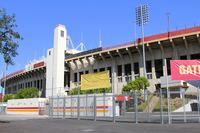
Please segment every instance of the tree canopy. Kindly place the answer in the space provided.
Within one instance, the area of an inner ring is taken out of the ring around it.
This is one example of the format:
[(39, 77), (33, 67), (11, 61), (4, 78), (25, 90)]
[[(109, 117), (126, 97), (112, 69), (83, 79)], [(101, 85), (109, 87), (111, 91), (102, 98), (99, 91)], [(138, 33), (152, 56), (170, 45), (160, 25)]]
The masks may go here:
[(147, 89), (148, 86), (149, 88), (150, 84), (147, 78), (145, 77), (140, 77), (128, 83), (127, 85), (123, 86), (123, 91), (126, 92), (130, 92), (132, 90), (138, 91), (142, 90)]
[(7, 64), (14, 64), (13, 59), (11, 58), (15, 57), (18, 53), (17, 54), (17, 49), (19, 45), (19, 40), (23, 39), (17, 31), (15, 31), (17, 26), (16, 23), (15, 15), (7, 15), (6, 11), (5, 10), (0, 8), (0, 54), (2, 54), (4, 59), (4, 62)]

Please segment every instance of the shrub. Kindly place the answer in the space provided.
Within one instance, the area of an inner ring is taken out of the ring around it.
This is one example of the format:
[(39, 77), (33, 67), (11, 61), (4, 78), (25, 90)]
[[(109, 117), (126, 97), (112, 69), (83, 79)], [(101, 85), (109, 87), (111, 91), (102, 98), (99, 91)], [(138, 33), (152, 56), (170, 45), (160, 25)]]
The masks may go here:
[(16, 97), (16, 98), (20, 99), (27, 98), (37, 98), (39, 96), (39, 92), (37, 88), (24, 88), (26, 89), (22, 89), (17, 92)]
[(15, 99), (16, 97), (16, 95), (14, 94), (5, 94), (3, 100), (3, 102), (6, 102), (11, 99)]

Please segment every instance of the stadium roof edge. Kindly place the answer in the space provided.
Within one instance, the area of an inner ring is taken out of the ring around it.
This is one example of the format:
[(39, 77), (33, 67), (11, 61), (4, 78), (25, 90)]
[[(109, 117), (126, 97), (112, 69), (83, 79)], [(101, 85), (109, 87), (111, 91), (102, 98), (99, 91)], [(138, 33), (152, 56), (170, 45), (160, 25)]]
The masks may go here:
[[(176, 38), (188, 36), (196, 34), (200, 34), (200, 26), (194, 26), (196, 27), (187, 28), (179, 30), (172, 31), (158, 34), (153, 35), (149, 36), (146, 36), (144, 39), (144, 43), (147, 44), (155, 42), (158, 42), (166, 40), (170, 40)], [(137, 46), (142, 44), (142, 40), (143, 39), (139, 38), (135, 41), (129, 42), (112, 46), (110, 47), (102, 48), (102, 50), (100, 51), (95, 51), (94, 53), (88, 52), (90, 53), (85, 52), (83, 53), (81, 52), (78, 56), (74, 56), (70, 58), (66, 58), (65, 61), (67, 62), (69, 61), (78, 59), (83, 58), (88, 56), (92, 56), (92, 55), (111, 51), (115, 50), (132, 46)]]

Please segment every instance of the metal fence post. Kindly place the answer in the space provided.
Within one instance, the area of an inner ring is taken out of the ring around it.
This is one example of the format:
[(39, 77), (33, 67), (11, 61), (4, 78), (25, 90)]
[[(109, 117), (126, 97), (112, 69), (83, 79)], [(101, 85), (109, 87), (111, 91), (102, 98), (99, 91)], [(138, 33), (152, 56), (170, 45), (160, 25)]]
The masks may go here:
[(146, 96), (147, 94), (146, 98), (147, 96), (147, 103), (148, 105), (147, 104), (148, 110), (148, 122), (150, 122), (150, 116), (149, 103), (149, 94), (147, 90), (145, 94)]
[[(125, 94), (125, 100), (124, 98), (123, 105), (123, 115), (125, 115), (126, 109), (126, 100), (129, 100), (128, 99), (128, 95), (127, 97)], [(126, 96), (127, 98), (127, 99), (126, 99)]]
[(57, 112), (57, 118), (59, 118), (59, 103), (58, 105), (59, 101), (59, 97), (57, 97), (57, 106), (56, 104)]
[(103, 94), (103, 102), (104, 114), (104, 118), (105, 116), (105, 106), (106, 108), (105, 103), (105, 91)]
[(168, 124), (171, 124), (171, 114), (170, 111), (171, 113), (170, 104), (170, 92), (167, 86), (167, 98), (168, 112)]
[(48, 106), (45, 107), (48, 107), (48, 116), (51, 117), (51, 103), (50, 102), (51, 100), (49, 96)]
[(51, 97), (49, 97), (48, 112), (49, 117), (51, 117), (52, 108)]
[(72, 96), (71, 94), (70, 101), (70, 111), (71, 119), (73, 115), (72, 114), (73, 109), (72, 100)]
[(187, 122), (186, 117), (185, 103), (185, 91), (182, 87), (181, 89), (183, 102), (183, 111), (184, 115), (183, 113), (184, 117), (184, 123), (186, 123)]
[(66, 99), (67, 98), (63, 97), (63, 118), (65, 118), (66, 108), (66, 101), (65, 103)]
[(52, 119), (54, 115), (54, 98), (52, 96)]
[(72, 94), (71, 96), (70, 99), (71, 97), (70, 102), (70, 110), (71, 112), (70, 111), (71, 117), (72, 119), (73, 115), (72, 113), (73, 109), (72, 98)]
[(94, 102), (94, 121), (96, 121), (96, 110), (97, 112), (96, 103), (96, 92), (94, 95), (93, 101), (94, 99), (93, 104)]
[(78, 104), (77, 107), (78, 105), (78, 109), (77, 116), (79, 121), (80, 119), (80, 96), (78, 95), (77, 99), (78, 97)]
[(134, 103), (135, 107), (135, 122), (137, 125), (138, 121), (138, 106), (137, 97), (137, 93), (138, 92), (134, 91), (134, 99), (135, 105)]
[(160, 114), (161, 124), (164, 124), (163, 115), (163, 108), (162, 95), (162, 89), (160, 87)]
[(85, 103), (86, 107), (86, 119), (88, 115), (88, 94), (86, 94), (86, 105)]
[(116, 121), (115, 118), (116, 108), (115, 101), (115, 97), (114, 92), (112, 97), (113, 105), (113, 123), (117, 122)]
[(198, 104), (198, 119), (199, 117), (198, 121), (200, 124), (200, 91), (198, 86), (197, 90), (198, 88), (197, 92), (198, 100), (197, 98)]

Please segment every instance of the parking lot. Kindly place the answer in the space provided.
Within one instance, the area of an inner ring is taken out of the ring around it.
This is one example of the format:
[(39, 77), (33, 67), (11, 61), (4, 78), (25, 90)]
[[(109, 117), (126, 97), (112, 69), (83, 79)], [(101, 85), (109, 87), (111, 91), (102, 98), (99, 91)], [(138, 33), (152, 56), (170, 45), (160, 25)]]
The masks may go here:
[(82, 133), (86, 132), (103, 133), (147, 133), (145, 132), (152, 133), (178, 133), (176, 132), (187, 133), (191, 132), (194, 133), (199, 133), (200, 129), (199, 123), (176, 124), (168, 125), (169, 124), (165, 124), (163, 125), (159, 124), (145, 123), (147, 124), (141, 123), (137, 124), (133, 123), (129, 123), (119, 122), (114, 123), (105, 121), (94, 121), (88, 120), (66, 119), (50, 119), (44, 116), (40, 117), (34, 116), (26, 116), (7, 115), (3, 115), (5, 116), (0, 116), (0, 133)]

